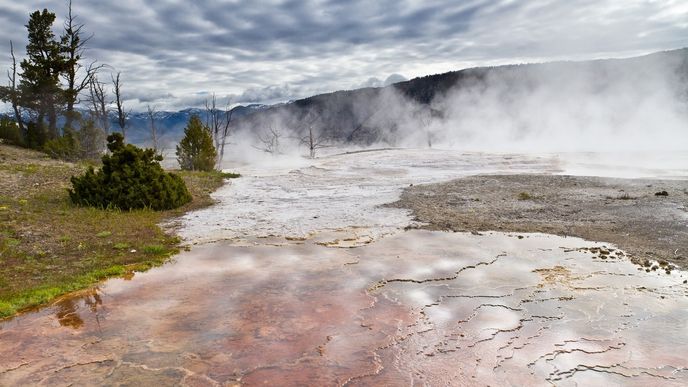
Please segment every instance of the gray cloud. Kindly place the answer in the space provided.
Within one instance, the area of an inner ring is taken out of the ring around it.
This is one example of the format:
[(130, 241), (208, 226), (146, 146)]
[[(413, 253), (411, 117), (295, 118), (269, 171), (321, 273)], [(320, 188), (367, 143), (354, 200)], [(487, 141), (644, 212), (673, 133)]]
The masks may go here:
[(399, 74), (393, 74), (389, 76), (383, 81), (375, 77), (370, 78), (364, 82), (357, 85), (353, 88), (377, 87), (382, 87), (396, 83), (405, 81), (407, 80), (403, 75)]
[[(159, 108), (175, 108), (199, 99), (199, 92), (215, 92), (221, 95), (232, 95), (243, 102), (271, 102), (302, 97), (315, 93), (367, 84), (370, 79), (384, 79), (398, 73), (412, 77), (478, 65), (541, 61), (551, 59), (577, 59), (632, 55), (684, 46), (688, 40), (688, 4), (671, 0), (645, 1), (584, 0), (568, 1), (540, 0), (522, 1), (496, 0), (442, 1), (400, 0), (362, 1), (307, 0), (225, 1), (200, 0), (192, 2), (153, 0), (120, 0), (116, 2), (76, 0), (73, 8), (88, 32), (94, 34), (88, 55), (122, 72), (133, 103), (156, 103)], [(66, 12), (66, 0), (22, 1), (0, 0), (0, 34), (20, 48), (26, 44), (24, 25), (31, 10), (47, 7), (62, 17)], [(0, 69), (7, 69), (9, 58), (0, 52)]]

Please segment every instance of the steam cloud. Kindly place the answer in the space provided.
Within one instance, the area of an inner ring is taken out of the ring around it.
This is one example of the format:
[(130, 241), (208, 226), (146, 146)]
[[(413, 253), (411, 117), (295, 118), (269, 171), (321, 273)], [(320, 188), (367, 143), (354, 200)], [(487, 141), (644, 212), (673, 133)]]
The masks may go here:
[(688, 150), (688, 48), (636, 58), (582, 62), (564, 62), (530, 65), (518, 65), (466, 70), (446, 78), (455, 80), (456, 84), (448, 85), (441, 78), (421, 80), (427, 84), (428, 91), (416, 85), (411, 92), (409, 81), (383, 88), (372, 88), (351, 92), (338, 92), (272, 108), (244, 119), (238, 125), (237, 139), (261, 147), (258, 139), (268, 129), (277, 130), (282, 136), (279, 152), (304, 152), (297, 144), (311, 126), (320, 136), (327, 137), (332, 143), (373, 147), (426, 147), (481, 151), (546, 152), (555, 151), (611, 151)]

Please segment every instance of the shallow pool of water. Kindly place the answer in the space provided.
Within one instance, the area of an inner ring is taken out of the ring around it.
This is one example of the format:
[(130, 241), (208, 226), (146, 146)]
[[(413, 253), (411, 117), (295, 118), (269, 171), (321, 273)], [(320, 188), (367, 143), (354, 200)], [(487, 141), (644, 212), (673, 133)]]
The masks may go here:
[[(49, 306), (0, 323), (0, 385), (234, 385), (511, 385), (688, 385), (688, 274), (681, 271), (644, 271), (629, 262), (624, 253), (604, 243), (536, 234), (485, 233), (481, 235), (403, 230), (413, 222), (407, 211), (380, 206), (396, 200), (405, 186), (485, 173), (581, 173), (613, 176), (630, 171), (598, 158), (585, 156), (484, 154), (434, 150), (388, 150), (327, 156), (313, 161), (243, 166), (242, 176), (216, 192), (217, 205), (185, 215), (176, 226), (191, 248), (166, 265), (130, 277), (106, 281), (97, 288), (63, 297)], [(634, 178), (668, 170), (636, 169)]]
[(616, 250), (606, 259), (586, 248), (603, 246), (599, 243), (537, 234), (488, 233), (481, 235), (410, 230), (358, 248), (333, 248), (306, 241), (286, 241), (281, 245), (236, 246), (226, 242), (198, 246), (177, 256), (174, 263), (128, 278), (108, 281), (97, 289), (61, 300), (49, 307), (0, 324), (0, 385), (150, 383), (218, 384), (229, 383), (284, 385), (401, 385), (420, 384), (545, 385), (552, 381), (560, 385), (612, 383), (647, 385), (688, 383), (688, 287), (685, 273), (676, 270), (670, 275), (641, 271)]

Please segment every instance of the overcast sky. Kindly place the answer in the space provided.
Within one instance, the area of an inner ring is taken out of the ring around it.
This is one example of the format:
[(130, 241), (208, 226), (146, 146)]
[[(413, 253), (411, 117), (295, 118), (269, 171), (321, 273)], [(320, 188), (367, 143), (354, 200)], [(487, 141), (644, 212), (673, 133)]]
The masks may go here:
[[(579, 59), (629, 56), (688, 46), (688, 0), (557, 0), (478, 0), (472, 1), (442, 0), (334, 0), (248, 1), (74, 0), (73, 10), (89, 34), (94, 34), (88, 56), (121, 71), (130, 106), (140, 107), (150, 104), (161, 110), (199, 105), (211, 91), (221, 96), (233, 95), (237, 103), (269, 103), (299, 98), (322, 92), (383, 84), (391, 76), (390, 81), (470, 67), (475, 66), (563, 59)], [(62, 0), (38, 1), (0, 0), (1, 70), (8, 69), (10, 40), (14, 40), (19, 55), (23, 55), (26, 42), (25, 25), (31, 10), (47, 8), (57, 13), (56, 32), (60, 29), (67, 10), (67, 2)]]

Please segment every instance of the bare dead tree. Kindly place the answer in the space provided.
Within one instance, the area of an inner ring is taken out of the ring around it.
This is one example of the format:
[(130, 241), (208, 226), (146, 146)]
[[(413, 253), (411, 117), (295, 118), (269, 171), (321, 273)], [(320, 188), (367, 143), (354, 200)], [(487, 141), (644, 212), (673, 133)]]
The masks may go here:
[(7, 74), (8, 76), (8, 81), (7, 96), (3, 98), (8, 100), (11, 104), (15, 116), (15, 120), (22, 134), (26, 133), (25, 132), (25, 127), (22, 116), (22, 112), (19, 103), (19, 94), (17, 88), (16, 80), (17, 72), (17, 68), (16, 59), (13, 48), (13, 43), (10, 39), (10, 51), (12, 62), (11, 70), (8, 70)]
[(221, 165), (224, 158), (225, 146), (227, 144), (227, 140), (230, 134), (231, 126), (230, 128), (233, 113), (233, 109), (231, 107), (231, 98), (228, 98), (226, 106), (225, 105), (224, 119), (223, 123), (221, 127), (221, 136), (220, 147), (218, 159), (218, 168), (221, 168)]
[(230, 128), (233, 111), (231, 108), (231, 98), (228, 98), (224, 111), (217, 108), (217, 99), (215, 93), (213, 93), (210, 99), (205, 101), (206, 115), (206, 126), (210, 129), (213, 136), (215, 147), (217, 151), (217, 157), (216, 164), (218, 169), (221, 169), (221, 165), (224, 157), (224, 151), (227, 140), (230, 134)]
[[(97, 65), (95, 60), (84, 67), (81, 61), (87, 44), (94, 35), (83, 38), (83, 24), (77, 23), (77, 18), (72, 12), (72, 2), (70, 0), (68, 4), (68, 15), (64, 23), (64, 32), (61, 38), (64, 53), (66, 57), (66, 68), (62, 75), (66, 82), (67, 86), (65, 91), (66, 107), (65, 117), (66, 121), (65, 126), (72, 127), (73, 122), (76, 117), (74, 110), (75, 105), (79, 103), (78, 95), (91, 85), (93, 79), (99, 70), (106, 65)], [(79, 73), (83, 74), (79, 80)]]
[(254, 146), (254, 148), (258, 149), (271, 154), (277, 154), (281, 153), (280, 148), (280, 139), (283, 137), (282, 132), (273, 125), (269, 125), (268, 129), (258, 134), (257, 136), (262, 145), (258, 147)]
[(306, 115), (302, 121), (307, 127), (307, 133), (299, 139), (301, 145), (305, 145), (309, 150), (309, 158), (315, 158), (317, 150), (323, 148), (330, 146), (328, 138), (321, 132), (314, 130), (314, 126), (316, 122), (320, 117), (311, 110)]
[(124, 110), (122, 97), (121, 94), (121, 89), (122, 83), (120, 77), (121, 73), (117, 72), (116, 76), (111, 75), (112, 82), (113, 86), (113, 92), (115, 97), (115, 101), (117, 114), (117, 123), (120, 129), (125, 140), (126, 140), (127, 122), (128, 117), (129, 113)]
[(354, 120), (352, 120), (352, 124), (354, 125), (352, 129), (347, 137), (347, 142), (352, 142), (359, 131), (364, 128), (366, 123), (379, 113), (378, 112), (382, 110), (379, 106), (378, 108), (369, 113), (365, 116), (358, 122), (354, 121), (356, 116), (354, 113)]
[(161, 153), (159, 147), (159, 137), (157, 131), (155, 119), (156, 110), (155, 107), (151, 107), (150, 105), (147, 105), (147, 114), (149, 121), (152, 146), (156, 153)]
[(89, 100), (91, 115), (94, 121), (99, 124), (100, 127), (106, 135), (109, 134), (110, 125), (109, 118), (109, 113), (107, 97), (105, 90), (104, 83), (100, 82), (96, 75), (93, 75), (89, 84)]

